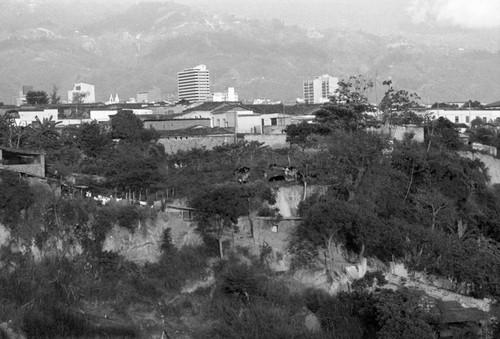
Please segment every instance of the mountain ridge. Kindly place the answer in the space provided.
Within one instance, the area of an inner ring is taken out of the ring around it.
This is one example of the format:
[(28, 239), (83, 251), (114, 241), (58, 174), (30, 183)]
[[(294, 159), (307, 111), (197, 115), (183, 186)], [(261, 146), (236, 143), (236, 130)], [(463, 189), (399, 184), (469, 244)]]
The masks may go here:
[[(356, 30), (315, 30), (286, 25), (276, 20), (260, 20), (239, 18), (232, 15), (212, 15), (174, 3), (141, 3), (106, 12), (106, 8), (85, 11), (83, 6), (77, 6), (81, 24), (66, 26), (70, 18), (61, 19), (59, 13), (44, 18), (43, 13), (53, 13), (55, 4), (42, 3), (28, 10), (18, 3), (18, 20), (40, 19), (24, 26), (11, 20), (0, 31), (0, 58), (4, 61), (0, 76), (4, 80), (0, 85), (0, 100), (10, 104), (22, 85), (33, 85), (38, 89), (51, 91), (53, 84), (58, 86), (63, 97), (76, 81), (95, 84), (97, 100), (105, 101), (111, 93), (119, 93), (121, 98), (135, 97), (135, 93), (154, 87), (160, 87), (164, 95), (176, 93), (176, 75), (179, 70), (205, 63), (211, 72), (212, 91), (219, 91), (228, 86), (235, 87), (241, 99), (266, 98), (291, 102), (302, 95), (302, 81), (327, 73), (340, 78), (364, 73), (378, 82), (377, 91), (371, 94), (370, 100), (380, 100), (384, 90), (380, 84), (383, 80), (392, 79), (396, 87), (416, 92), (426, 101), (464, 101), (472, 99), (490, 103), (500, 98), (500, 71), (497, 66), (500, 60), (499, 52), (460, 49), (455, 46), (418, 44), (408, 38), (397, 36), (380, 36)], [(63, 3), (60, 13), (72, 13)], [(0, 9), (13, 10), (6, 4), (0, 5)], [(8, 16), (4, 11), (0, 19)]]

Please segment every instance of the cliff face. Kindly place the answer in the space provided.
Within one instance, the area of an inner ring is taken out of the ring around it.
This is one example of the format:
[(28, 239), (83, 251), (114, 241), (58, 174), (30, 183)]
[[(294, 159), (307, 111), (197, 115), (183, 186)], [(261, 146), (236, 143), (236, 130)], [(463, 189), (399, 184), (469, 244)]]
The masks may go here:
[(201, 243), (201, 238), (195, 230), (195, 224), (189, 220), (184, 220), (182, 211), (168, 210), (162, 212), (158, 212), (157, 219), (143, 223), (139, 223), (138, 227), (132, 232), (116, 225), (112, 229), (107, 235), (103, 245), (103, 250), (116, 252), (121, 255), (127, 260), (139, 263), (152, 262), (158, 261), (161, 253), (160, 249), (163, 233), (165, 229), (170, 228), (173, 243), (176, 247), (180, 247), (188, 245), (196, 245)]
[(275, 207), (278, 207), (279, 211), (284, 218), (297, 217), (297, 211), (299, 203), (306, 197), (318, 192), (326, 192), (327, 188), (326, 186), (314, 185), (308, 186), (304, 189), (304, 185), (295, 185), (293, 186), (283, 186), (278, 189), (276, 197), (276, 202)]

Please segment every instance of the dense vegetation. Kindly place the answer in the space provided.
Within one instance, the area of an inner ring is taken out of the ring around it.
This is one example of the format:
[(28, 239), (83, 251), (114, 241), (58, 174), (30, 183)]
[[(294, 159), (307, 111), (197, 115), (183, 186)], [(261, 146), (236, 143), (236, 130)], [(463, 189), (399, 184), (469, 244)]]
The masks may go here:
[[(364, 279), (351, 284), (352, 292), (331, 296), (319, 291), (294, 288), (287, 275), (277, 275), (268, 268), (264, 248), (258, 258), (243, 248), (226, 246), (223, 235), (228, 231), (237, 232), (236, 219), (253, 214), (280, 217), (271, 207), (275, 201), (274, 187), (288, 184), (269, 182), (269, 178), (281, 172), (275, 168), (294, 167), (301, 171), (296, 181), (327, 186), (326, 194), (312, 194), (298, 206), (302, 222), (291, 237), (289, 249), (293, 256), (293, 268), (322, 267), (334, 278), (334, 250), (340, 248), (352, 258), (374, 257), (384, 261), (402, 261), (411, 269), (450, 278), (455, 291), (479, 298), (500, 296), (500, 190), (488, 184), (488, 173), (481, 162), (461, 157), (456, 152), (464, 148), (453, 125), (448, 120), (416, 121), (413, 110), (415, 95), (390, 88), (383, 100), (383, 114), (376, 118), (364, 94), (370, 83), (354, 77), (340, 83), (339, 93), (319, 112), (315, 123), (288, 126), (287, 133), (290, 143), (299, 146), (283, 150), (273, 150), (258, 143), (241, 143), (208, 150), (200, 149), (168, 155), (155, 142), (158, 136), (152, 131), (144, 130), (141, 121), (126, 110), (113, 117), (110, 131), (95, 123), (57, 130), (53, 121), (42, 121), (27, 127), (15, 126), (7, 116), (0, 119), (0, 142), (5, 146), (46, 150), (51, 176), (67, 184), (83, 179), (91, 188), (117, 194), (133, 191), (163, 197), (185, 197), (197, 211), (198, 230), (204, 237), (204, 245), (176, 249), (168, 228), (163, 235), (160, 261), (141, 266), (101, 249), (107, 232), (115, 225), (134, 231), (138, 222), (157, 218), (161, 210), (132, 205), (102, 204), (76, 195), (57, 195), (46, 185), (26, 180), (8, 172), (0, 171), (0, 221), (12, 235), (12, 243), (0, 248), (0, 322), (11, 321), (29, 337), (67, 337), (98, 336), (139, 337), (154, 333), (134, 322), (109, 322), (80, 311), (91, 309), (93, 303), (124, 320), (143, 306), (163, 319), (165, 332), (171, 331), (164, 319), (193, 317), (197, 322), (188, 329), (192, 337), (257, 338), (280, 337), (293, 338), (430, 338), (441, 328), (439, 316), (424, 307), (425, 295), (409, 289), (394, 291), (380, 289), (384, 279), (380, 272), (368, 273)], [(416, 142), (411, 134), (399, 143), (373, 131), (380, 123), (421, 122), (426, 130), (424, 143)], [(193, 293), (180, 293), (186, 283), (205, 279), (212, 274), (214, 283)], [(310, 331), (304, 325), (304, 317), (312, 312), (318, 318), (321, 331)], [(249, 168), (249, 175), (245, 184), (238, 183), (238, 168)], [(477, 129), (478, 141), (488, 135)], [(41, 252), (42, 260), (34, 259)]]

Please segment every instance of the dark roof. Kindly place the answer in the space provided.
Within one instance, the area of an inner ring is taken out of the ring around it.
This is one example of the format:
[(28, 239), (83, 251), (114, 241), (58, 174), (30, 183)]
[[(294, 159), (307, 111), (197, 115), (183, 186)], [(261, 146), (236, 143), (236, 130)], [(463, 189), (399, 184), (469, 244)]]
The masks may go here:
[[(224, 102), (205, 102), (200, 105), (193, 107), (187, 109), (183, 111), (185, 113), (195, 111), (213, 111), (228, 105), (234, 105), (234, 103)], [(237, 104), (241, 105), (241, 102)]]
[(253, 109), (246, 105), (244, 105), (237, 103), (239, 104), (233, 104), (224, 106), (213, 111), (212, 113), (215, 114), (228, 112), (228, 111), (238, 107), (251, 111), (255, 113), (259, 113), (260, 112), (255, 112)]
[(173, 117), (177, 116), (181, 116), (185, 114), (182, 113), (178, 113), (180, 114), (159, 115), (155, 114), (151, 115), (138, 115), (138, 116), (143, 122), (152, 121), (192, 121), (201, 120), (203, 121), (210, 120), (210, 118), (184, 118), (174, 119)]
[(247, 107), (257, 113), (263, 114), (284, 113), (284, 105), (282, 104), (252, 104), (250, 105), (245, 105), (245, 107)]
[(0, 148), (1, 150), (13, 153), (23, 154), (26, 155), (41, 155), (46, 153), (43, 151), (28, 150), (22, 149), (13, 148), (2, 146), (0, 146)]
[(223, 128), (219, 127), (209, 128), (211, 127), (198, 126), (195, 126), (183, 129), (161, 131), (159, 132), (162, 137), (166, 137), (189, 136), (201, 136), (222, 135), (233, 135), (233, 132)]
[(297, 104), (299, 105), (285, 106), (285, 114), (292, 115), (312, 115), (314, 114), (321, 109), (323, 105), (317, 104)]
[(446, 324), (449, 323), (477, 322), (479, 322), (482, 320), (488, 320), (490, 317), (489, 313), (488, 313), (476, 308), (464, 308), (458, 301), (452, 300), (454, 301), (441, 301), (441, 307), (442, 317), (441, 321)]
[(243, 106), (257, 113), (264, 114), (270, 114), (281, 113), (291, 115), (309, 115), (321, 109), (322, 105), (316, 104), (298, 104), (294, 105), (272, 104), (261, 104), (255, 105), (252, 104)]
[(484, 106), (491, 107), (500, 107), (500, 101), (498, 101), (488, 104), (487, 104)]

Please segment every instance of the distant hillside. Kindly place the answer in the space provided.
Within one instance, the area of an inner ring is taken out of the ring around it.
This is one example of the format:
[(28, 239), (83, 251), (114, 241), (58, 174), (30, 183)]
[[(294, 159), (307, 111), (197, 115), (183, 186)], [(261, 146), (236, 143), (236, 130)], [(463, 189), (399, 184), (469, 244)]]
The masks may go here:
[(302, 81), (326, 73), (340, 77), (362, 73), (378, 79), (377, 93), (372, 93), (372, 100), (381, 99), (384, 90), (380, 84), (384, 80), (391, 77), (396, 86), (418, 92), (424, 102), (477, 100), (484, 102), (500, 100), (500, 54), (496, 52), (459, 50), (455, 47), (420, 45), (399, 37), (379, 37), (368, 33), (346, 30), (310, 31), (294, 26), (286, 26), (277, 21), (263, 21), (243, 19), (228, 15), (214, 16), (174, 3), (142, 3), (128, 7), (113, 5), (90, 6), (83, 2), (55, 4), (43, 1), (11, 1), (0, 2), (0, 59), (2, 63), (0, 70), (0, 101), (9, 103), (23, 84), (50, 91), (55, 83), (64, 98), (74, 82), (81, 81), (95, 84), (97, 100), (106, 101), (111, 93), (118, 93), (121, 98), (135, 97), (137, 92), (155, 86), (161, 88), (163, 94), (176, 93), (176, 75), (179, 70), (203, 63), (211, 70), (212, 91), (221, 91), (227, 86), (235, 87), (241, 99), (268, 98), (290, 101), (302, 96)]

